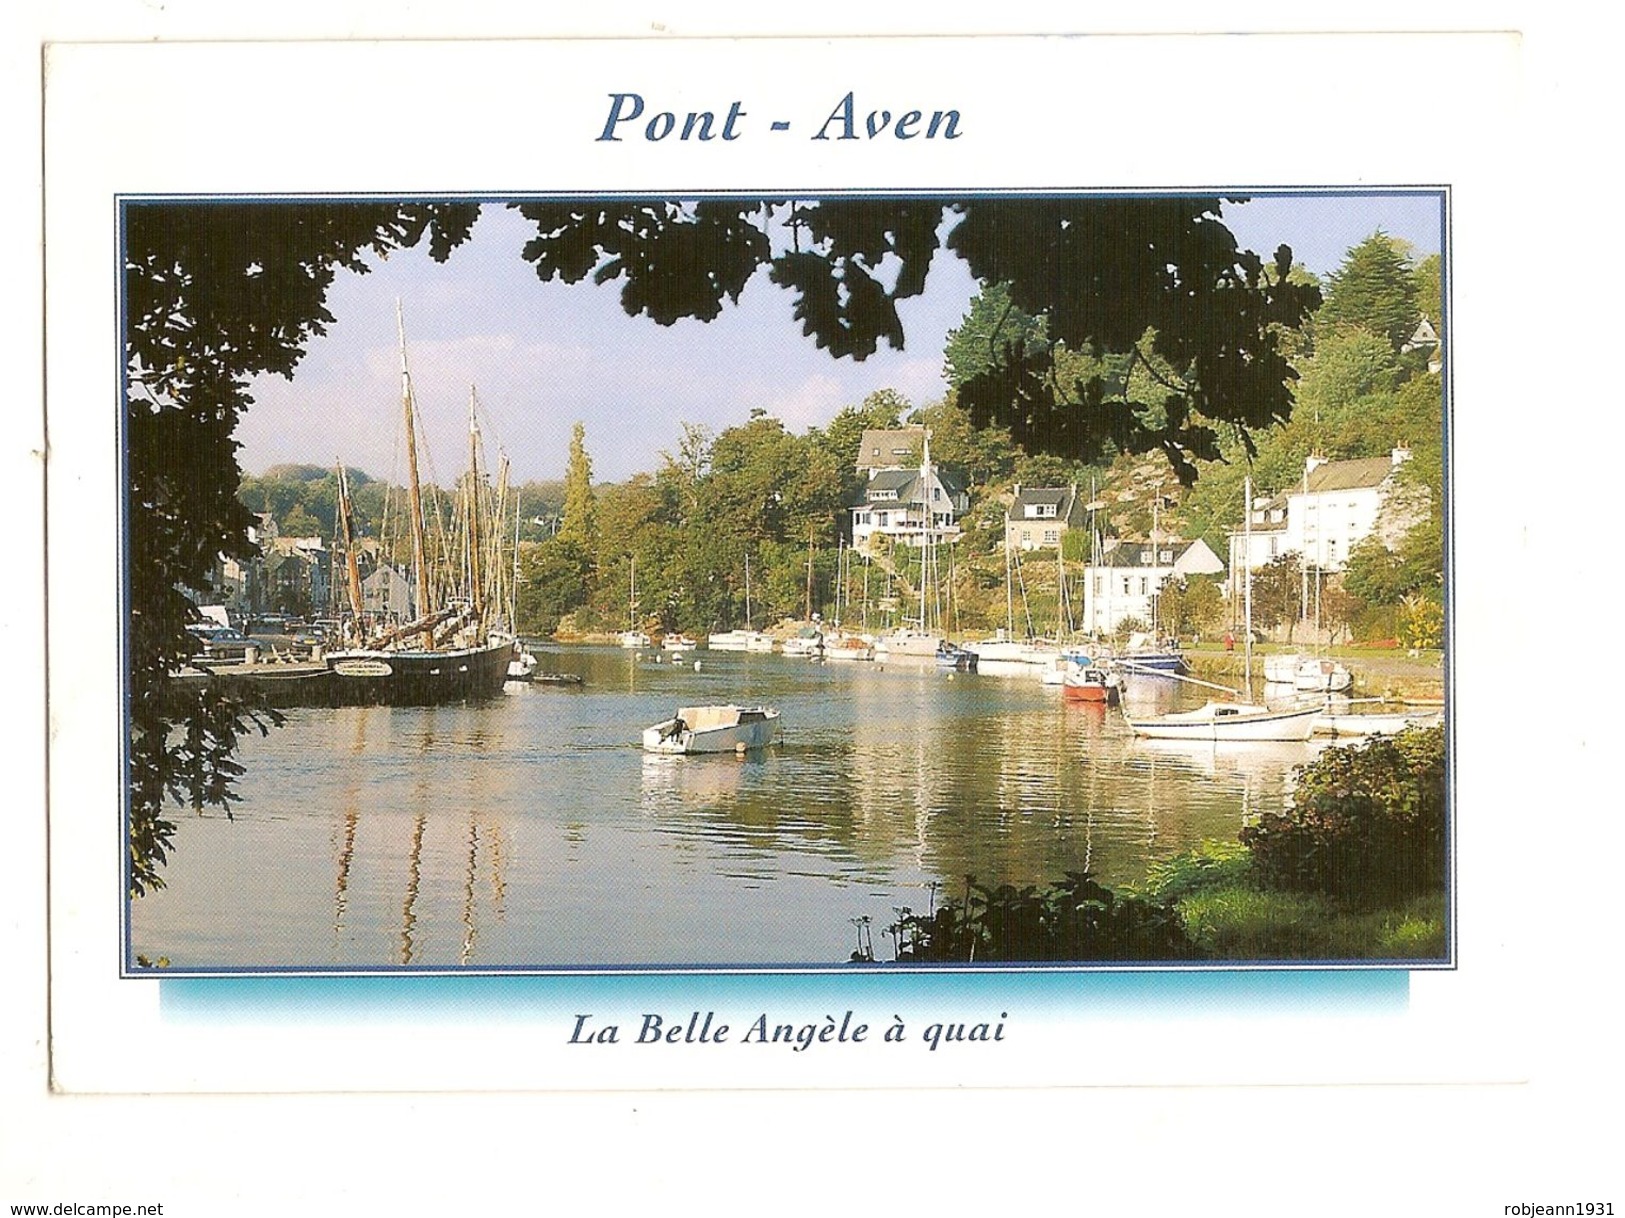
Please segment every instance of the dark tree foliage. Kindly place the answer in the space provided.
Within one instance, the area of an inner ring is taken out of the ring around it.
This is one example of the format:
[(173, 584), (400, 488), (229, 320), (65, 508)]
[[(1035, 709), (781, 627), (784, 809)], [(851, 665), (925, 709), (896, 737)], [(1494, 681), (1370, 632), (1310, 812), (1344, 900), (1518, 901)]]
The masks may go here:
[[(1219, 460), (1219, 427), (1230, 427), (1252, 454), (1251, 432), (1289, 417), (1295, 376), (1281, 343), (1321, 302), (1316, 286), (1288, 281), (1292, 252), (1283, 245), (1270, 264), (1240, 247), (1222, 222), (1220, 198), (996, 199), (656, 202), (548, 202), (517, 205), (539, 232), (523, 251), (543, 280), (622, 282), (622, 307), (666, 325), (686, 316), (709, 320), (739, 295), (758, 268), (796, 295), (794, 314), (805, 334), (834, 355), (864, 359), (884, 341), (897, 350), (905, 344), (897, 303), (923, 292), (932, 259), (944, 244), (985, 283), (1003, 285), (1014, 315), (1045, 319), (1043, 336), (1017, 328), (989, 363), (958, 388), (976, 426), (1001, 425), (1027, 451), (1092, 462), (1108, 451), (1165, 453), (1183, 482), (1195, 481), (1195, 459)], [(1114, 357), (1084, 380), (1057, 373), (1056, 346)], [(1129, 375), (1138, 365), (1158, 388), (1153, 402), (1129, 396)]]
[(1180, 913), (1172, 901), (1119, 895), (1099, 884), (1086, 872), (1069, 872), (1042, 892), (1034, 887), (986, 886), (967, 876), (967, 896), (963, 902), (950, 901), (923, 917), (906, 908), (897, 910), (898, 918), (888, 929), (896, 945), (896, 958), (903, 962), (1141, 962), (1192, 959), (1201, 953), (1186, 934)]
[(1255, 872), (1270, 887), (1323, 894), (1359, 907), (1377, 907), (1446, 888), (1448, 851), (1447, 761), (1444, 728), (1412, 728), (1392, 738), (1379, 737), (1357, 746), (1328, 748), (1299, 772), (1291, 809), (1266, 815), (1240, 831), (1240, 840), (1250, 851)]
[(442, 259), (469, 233), (477, 211), (473, 206), (403, 206), (391, 204), (155, 203), (128, 204), (125, 214), (126, 406), (130, 690), (130, 889), (136, 895), (163, 884), (156, 871), (168, 854), (174, 826), (163, 818), (166, 797), (195, 806), (229, 807), (236, 741), (240, 733), (276, 720), (215, 685), (184, 695), (170, 688), (168, 674), (197, 655), (198, 643), (185, 628), (197, 615), (182, 589), (205, 587), (219, 557), (251, 558), (250, 513), (236, 499), (241, 476), (233, 430), (250, 400), (245, 386), (252, 375), (272, 371), (290, 377), (308, 341), (333, 321), (323, 302), (339, 268), (363, 271), (362, 252), (383, 253), (430, 237), (431, 253)]

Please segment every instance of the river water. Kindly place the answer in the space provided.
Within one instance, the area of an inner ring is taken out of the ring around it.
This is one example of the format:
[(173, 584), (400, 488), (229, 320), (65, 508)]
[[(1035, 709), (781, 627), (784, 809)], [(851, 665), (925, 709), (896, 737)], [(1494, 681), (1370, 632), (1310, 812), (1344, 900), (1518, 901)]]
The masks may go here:
[[(946, 674), (922, 665), (818, 664), (776, 656), (701, 652), (679, 665), (612, 649), (582, 647), (543, 653), (543, 669), (580, 674), (583, 686), (509, 685), (501, 699), (471, 707), (299, 709), (266, 738), (246, 740), (234, 814), (181, 812), (164, 889), (131, 903), (130, 952), (182, 969), (308, 968), (827, 965), (845, 961), (856, 943), (856, 919), (868, 915), (877, 958), (891, 958), (884, 928), (904, 905), (918, 911), (964, 891), (965, 880), (1044, 887), (1067, 871), (1089, 870), (1112, 888), (1143, 880), (1148, 863), (1213, 839), (1233, 840), (1244, 819), (1283, 806), (1293, 768), (1311, 758), (1318, 744), (1175, 744), (1134, 739), (1115, 710), (1069, 703), (1031, 676)], [(639, 750), (640, 731), (682, 706), (726, 701), (770, 704), (782, 710), (782, 742), (753, 756), (658, 757)], [(1143, 677), (1131, 684), (1129, 706), (1142, 713), (1201, 702), (1203, 690)]]

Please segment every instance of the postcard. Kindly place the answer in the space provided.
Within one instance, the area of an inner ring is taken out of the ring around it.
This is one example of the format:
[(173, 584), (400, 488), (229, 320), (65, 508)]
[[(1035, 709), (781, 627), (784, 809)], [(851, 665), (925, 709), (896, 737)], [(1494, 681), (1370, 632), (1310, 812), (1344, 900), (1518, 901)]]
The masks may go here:
[[(1484, 760), (1497, 746), (1461, 698), (1510, 606), (1463, 599), (1485, 536), (1473, 462), (1493, 448), (1504, 389), (1486, 360), (1509, 324), (1480, 297), (1513, 167), (1482, 155), (1482, 139), (1514, 114), (1515, 45), (1491, 35), (1436, 38), (750, 40), (52, 46), (46, 112), (50, 478), (52, 1071), (65, 1092), (562, 1091), (1510, 1082), (1526, 1067), (1500, 996), (1516, 976), (1510, 910), (1480, 898), (1516, 848)], [(1411, 89), (1283, 106), (1272, 65), (1312, 50), (1321, 74), (1379, 61)], [(1223, 88), (1178, 74), (1221, 57)], [(1269, 1055), (1211, 1051), (1267, 1037)]]

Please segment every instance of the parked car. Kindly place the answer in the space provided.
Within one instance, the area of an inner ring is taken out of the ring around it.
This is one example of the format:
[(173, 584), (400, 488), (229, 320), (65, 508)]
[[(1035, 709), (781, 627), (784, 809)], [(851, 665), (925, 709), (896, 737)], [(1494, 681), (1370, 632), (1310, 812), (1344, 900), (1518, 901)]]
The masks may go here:
[(204, 643), (204, 654), (199, 658), (208, 662), (239, 662), (243, 660), (248, 648), (253, 645), (253, 641), (235, 628), (220, 626), (211, 622), (189, 624), (187, 629)]

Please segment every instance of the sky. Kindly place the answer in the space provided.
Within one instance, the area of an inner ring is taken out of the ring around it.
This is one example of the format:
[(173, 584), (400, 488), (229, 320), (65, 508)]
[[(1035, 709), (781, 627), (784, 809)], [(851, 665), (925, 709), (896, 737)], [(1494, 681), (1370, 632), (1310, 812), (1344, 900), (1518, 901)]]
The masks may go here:
[[(258, 377), (249, 388), (255, 402), (238, 423), (241, 465), (254, 475), (277, 463), (345, 464), (394, 481), (403, 480), (395, 303), (401, 301), (409, 369), (425, 430), (426, 476), (444, 483), (464, 468), (470, 387), (478, 397), (487, 456), (508, 455), (516, 481), (562, 478), (572, 425), (581, 420), (595, 481), (616, 481), (659, 466), (662, 451), (675, 451), (685, 421), (718, 431), (745, 422), (758, 406), (800, 433), (880, 389), (893, 389), (918, 407), (943, 397), (942, 354), (947, 333), (962, 321), (976, 286), (958, 258), (939, 251), (923, 295), (898, 305), (907, 342), (903, 352), (883, 347), (865, 361), (835, 360), (802, 335), (791, 314), (792, 296), (757, 274), (737, 305), (709, 323), (682, 320), (669, 328), (623, 314), (617, 285), (542, 283), (518, 253), (532, 230), (516, 211), (488, 205), (468, 243), (439, 265), (421, 249), (401, 251), (363, 275), (341, 270), (327, 301), (336, 323), (311, 345), (292, 379)], [(1378, 229), (1410, 242), (1418, 259), (1441, 250), (1438, 196), (1389, 193), (1354, 197), (1278, 196), (1225, 206), (1224, 217), (1241, 244), (1268, 257), (1285, 241), (1298, 262), (1322, 276), (1336, 269), (1348, 249)]]

